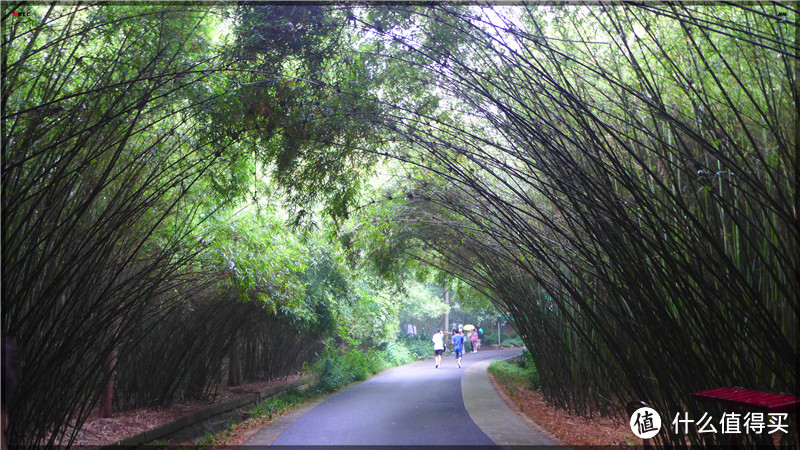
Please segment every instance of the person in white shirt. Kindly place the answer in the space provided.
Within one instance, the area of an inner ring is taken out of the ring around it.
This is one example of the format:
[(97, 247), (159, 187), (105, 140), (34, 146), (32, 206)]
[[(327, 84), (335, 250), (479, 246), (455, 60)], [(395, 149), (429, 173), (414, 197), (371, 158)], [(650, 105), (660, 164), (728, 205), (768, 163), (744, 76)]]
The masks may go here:
[(441, 329), (437, 329), (435, 334), (433, 335), (432, 340), (434, 344), (434, 349), (436, 365), (435, 367), (438, 368), (441, 363), (442, 355), (444, 351), (444, 336)]

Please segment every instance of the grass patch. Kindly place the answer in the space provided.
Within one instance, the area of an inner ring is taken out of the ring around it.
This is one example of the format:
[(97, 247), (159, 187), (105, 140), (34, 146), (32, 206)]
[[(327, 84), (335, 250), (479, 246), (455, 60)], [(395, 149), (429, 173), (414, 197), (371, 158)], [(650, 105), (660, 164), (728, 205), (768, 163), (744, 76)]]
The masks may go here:
[(282, 415), (286, 412), (314, 398), (294, 387), (288, 390), (282, 394), (272, 398), (256, 406), (252, 413), (253, 416), (265, 418), (269, 420), (274, 417)]
[(489, 373), (494, 376), (496, 381), (508, 389), (511, 394), (515, 395), (518, 389), (523, 388), (527, 388), (540, 389), (539, 376), (534, 363), (529, 352), (526, 349), (521, 356), (507, 361), (495, 361), (491, 363), (488, 369)]

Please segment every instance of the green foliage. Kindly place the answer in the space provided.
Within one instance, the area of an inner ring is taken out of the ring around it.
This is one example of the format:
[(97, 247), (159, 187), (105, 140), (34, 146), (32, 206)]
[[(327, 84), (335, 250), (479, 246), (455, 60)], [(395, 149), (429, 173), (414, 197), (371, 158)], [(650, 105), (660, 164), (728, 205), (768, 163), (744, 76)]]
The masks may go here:
[(328, 347), (323, 352), (313, 363), (310, 368), (311, 372), (317, 377), (317, 382), (313, 388), (318, 393), (330, 392), (335, 390), (352, 382), (354, 378), (347, 370), (337, 351)]
[(512, 359), (518, 366), (526, 369), (531, 368), (535, 366), (535, 362), (534, 362), (532, 353), (525, 348), (522, 353), (519, 357)]
[(537, 389), (541, 389), (541, 386), (538, 372), (536, 368), (532, 353), (525, 349), (520, 357), (513, 359), (513, 362), (523, 369), (528, 371), (528, 379), (532, 386)]
[(363, 176), (376, 158), (356, 149), (370, 148), (378, 139), (371, 122), (380, 112), (378, 103), (361, 101), (375, 82), (372, 71), (367, 68), (367, 57), (352, 51), (358, 38), (345, 31), (349, 6), (331, 7), (324, 5), (290, 5), (241, 3), (236, 10), (235, 42), (227, 51), (226, 56), (234, 66), (240, 68), (234, 88), (237, 114), (220, 115), (218, 119), (229, 122), (229, 128), (248, 137), (258, 144), (255, 149), (258, 158), (270, 172), (277, 185), (283, 188), (295, 210), (292, 221), (294, 225), (311, 225), (316, 204), (322, 203), (325, 214), (338, 220), (346, 218), (357, 197)]
[(389, 366), (397, 366), (409, 363), (416, 359), (418, 359), (412, 353), (403, 341), (396, 341), (388, 344), (385, 350), (385, 357), (386, 361)]
[(310, 400), (311, 396), (307, 392), (299, 390), (298, 388), (291, 388), (283, 393), (273, 397), (268, 400), (257, 405), (253, 411), (253, 415), (270, 419), (283, 414), (287, 411)]
[(526, 361), (521, 364), (515, 361), (511, 362), (503, 361), (495, 361), (491, 363), (488, 369), (498, 382), (511, 390), (512, 395), (520, 388), (528, 388), (539, 389), (540, 386), (538, 373), (534, 365)]
[(197, 446), (202, 448), (207, 447), (209, 447), (213, 445), (215, 441), (215, 435), (212, 433), (204, 429), (202, 438), (197, 442)]
[(507, 337), (501, 335), (501, 345), (504, 346), (523, 347), (524, 344), (520, 336), (516, 334), (514, 334)]
[(348, 353), (344, 356), (345, 364), (348, 366), (356, 381), (361, 381), (367, 379), (373, 374), (377, 373), (389, 366), (383, 351), (372, 348), (365, 352), (354, 350)]
[[(504, 331), (500, 333), (500, 343), (501, 347), (507, 347), (511, 346), (518, 347), (523, 347), (524, 344), (520, 336), (515, 332), (508, 333)], [(489, 328), (484, 326), (484, 332), (483, 345), (498, 345), (498, 340), (497, 331), (496, 327)]]
[(489, 367), (489, 372), (501, 381), (505, 383), (511, 383), (524, 384), (527, 380), (526, 375), (527, 373), (525, 369), (515, 364), (510, 363), (506, 361), (493, 361)]
[[(377, 178), (374, 182), (377, 186), (373, 186), (363, 194), (373, 198), (370, 202), (360, 208), (348, 224), (349, 252), (358, 263), (367, 266), (379, 276), (400, 286), (410, 274), (421, 267), (414, 257), (420, 254), (417, 248), (420, 242), (415, 239), (416, 229), (412, 224), (392, 221), (395, 211), (403, 208), (403, 193), (390, 185), (386, 186), (386, 176)], [(397, 162), (386, 162), (384, 171), (403, 171)]]
[(235, 215), (218, 213), (208, 219), (203, 229), (202, 244), (207, 246), (203, 264), (216, 270), (224, 276), (218, 284), (218, 290), (248, 301), (258, 301), (267, 309), (289, 318), (296, 327), (314, 327), (314, 334), (333, 334), (353, 344), (388, 342), (395, 331), (398, 303), (385, 283), (367, 276), (358, 276), (346, 263), (336, 242), (327, 242), (321, 232), (308, 232), (302, 238), (285, 227), (277, 211), (267, 205), (260, 207), (256, 204), (238, 210)]
[(448, 307), (440, 296), (438, 287), (430, 283), (424, 284), (415, 280), (406, 280), (404, 286), (404, 291), (399, 295), (400, 305), (399, 319), (401, 323), (410, 323), (420, 320), (424, 321), (435, 318), (440, 318), (448, 311)]
[(374, 348), (364, 351), (353, 349), (347, 351), (328, 346), (311, 366), (310, 371), (318, 378), (313, 390), (319, 393), (334, 391), (355, 381), (363, 381), (372, 375), (392, 366), (390, 360), (399, 361), (404, 352), (397, 346), (386, 346), (391, 351), (391, 355), (384, 351)]
[(398, 303), (387, 284), (364, 273), (359, 273), (347, 264), (339, 247), (334, 244), (325, 242), (320, 238), (309, 243), (311, 250), (311, 258), (308, 269), (303, 278), (307, 287), (307, 303), (314, 305), (319, 309), (323, 307), (328, 311), (327, 319), (334, 328), (336, 336), (347, 341), (353, 346), (360, 343), (375, 344), (388, 342), (395, 333), (396, 327)]
[(458, 300), (458, 304), (460, 309), (465, 312), (477, 315), (485, 314), (488, 310), (494, 313), (494, 307), (487, 296), (464, 281), (456, 279), (452, 284), (455, 296)]
[(415, 336), (405, 336), (405, 335), (398, 340), (407, 350), (410, 355), (413, 359), (421, 359), (430, 357), (433, 351), (433, 345), (431, 341), (431, 336), (424, 334), (419, 334)]
[(306, 269), (305, 263), (310, 257), (306, 248), (295, 234), (290, 233), (276, 215), (263, 210), (259, 213), (252, 207), (240, 209), (236, 214), (218, 213), (208, 218), (202, 231), (201, 243), (207, 247), (203, 263), (207, 269), (215, 270), (222, 274), (219, 290), (232, 292), (241, 299), (263, 302), (267, 309), (297, 318), (298, 322), (315, 323), (314, 310), (305, 301), (305, 287), (301, 277)]

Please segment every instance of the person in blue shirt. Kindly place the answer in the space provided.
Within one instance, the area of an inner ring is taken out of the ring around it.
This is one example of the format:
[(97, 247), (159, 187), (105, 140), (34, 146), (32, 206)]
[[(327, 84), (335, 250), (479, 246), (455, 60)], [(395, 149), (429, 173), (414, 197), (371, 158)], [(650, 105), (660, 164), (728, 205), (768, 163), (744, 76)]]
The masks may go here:
[(461, 366), (461, 361), (463, 354), (464, 344), (464, 340), (463, 331), (457, 331), (452, 338), (453, 348), (458, 368), (462, 367)]

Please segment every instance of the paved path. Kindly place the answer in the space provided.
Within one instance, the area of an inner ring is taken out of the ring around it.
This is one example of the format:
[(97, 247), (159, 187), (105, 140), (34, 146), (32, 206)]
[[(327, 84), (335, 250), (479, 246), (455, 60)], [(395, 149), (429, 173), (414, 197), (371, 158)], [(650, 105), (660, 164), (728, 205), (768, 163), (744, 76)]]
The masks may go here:
[(507, 349), (481, 352), (464, 356), (462, 368), (458, 369), (451, 354), (445, 355), (442, 366), (437, 370), (432, 359), (390, 369), (366, 381), (318, 399), (280, 418), (254, 435), (245, 445), (274, 446), (293, 445), (438, 445), (459, 446), (554, 445), (551, 441), (520, 419), (497, 394), (489, 381), (486, 369), (492, 360), (503, 359), (519, 354), (519, 349)]

